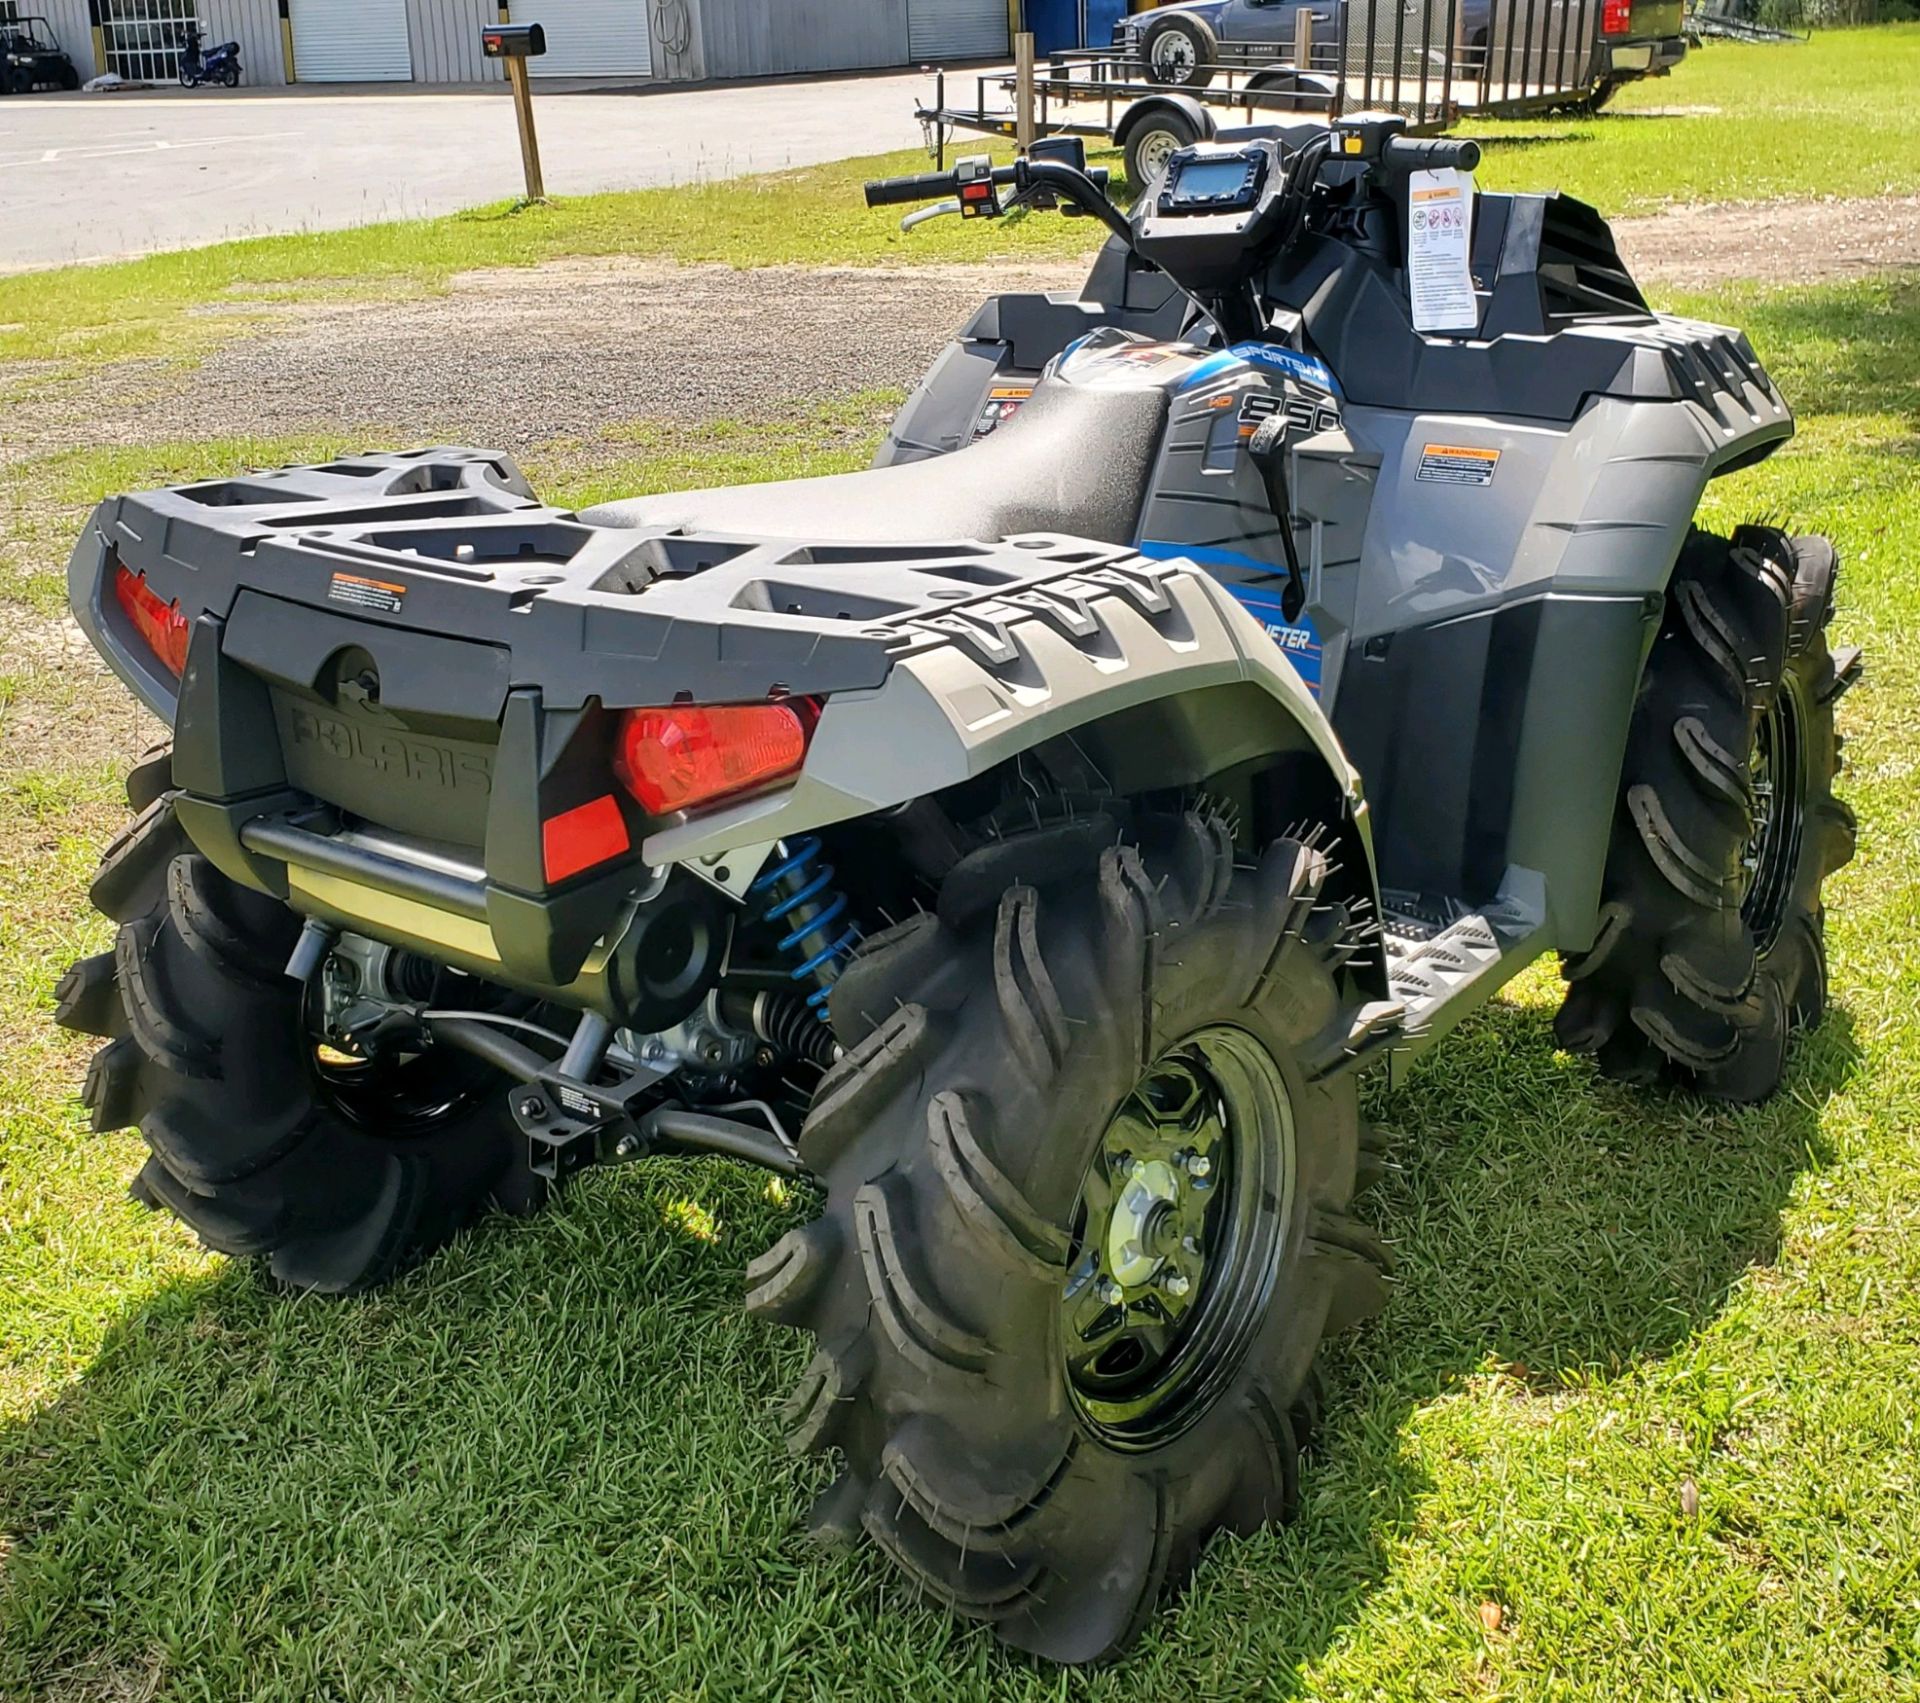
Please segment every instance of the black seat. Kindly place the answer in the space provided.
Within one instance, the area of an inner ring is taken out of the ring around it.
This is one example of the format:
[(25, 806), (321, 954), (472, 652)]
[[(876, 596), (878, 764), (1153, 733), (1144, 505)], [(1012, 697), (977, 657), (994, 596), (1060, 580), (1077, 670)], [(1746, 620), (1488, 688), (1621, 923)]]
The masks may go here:
[(1162, 432), (1168, 397), (1160, 388), (1094, 389), (1047, 381), (1018, 414), (986, 438), (947, 456), (842, 475), (615, 500), (581, 512), (581, 518), (597, 525), (848, 543), (989, 541), (1028, 532), (1052, 532), (1114, 544), (1131, 544)]

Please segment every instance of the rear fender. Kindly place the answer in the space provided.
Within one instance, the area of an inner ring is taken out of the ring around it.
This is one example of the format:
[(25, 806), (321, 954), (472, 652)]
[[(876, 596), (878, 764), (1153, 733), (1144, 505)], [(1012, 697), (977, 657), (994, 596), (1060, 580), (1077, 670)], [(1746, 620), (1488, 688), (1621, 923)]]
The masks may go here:
[(1378, 903), (1371, 832), (1359, 778), (1321, 708), (1260, 624), (1204, 569), (1175, 560), (1139, 566), (1136, 594), (1096, 596), (1062, 608), (1034, 598), (1031, 614), (1010, 611), (988, 643), (961, 632), (920, 643), (898, 659), (879, 688), (833, 695), (826, 703), (803, 770), (792, 789), (656, 831), (641, 847), (647, 863), (728, 872), (728, 885), (742, 890), (776, 841), (897, 808), (979, 777), (1051, 742), (1067, 742), (1118, 796), (1167, 791), (1219, 792), (1253, 810), (1245, 829), (1263, 839), (1314, 826), (1343, 842), (1347, 896)]

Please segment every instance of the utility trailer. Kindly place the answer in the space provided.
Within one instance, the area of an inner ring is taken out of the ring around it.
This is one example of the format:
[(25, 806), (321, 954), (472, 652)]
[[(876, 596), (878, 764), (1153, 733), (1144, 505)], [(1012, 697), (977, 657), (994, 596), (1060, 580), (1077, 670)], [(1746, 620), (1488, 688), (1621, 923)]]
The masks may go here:
[[(1154, 70), (1149, 32), (1179, 22), (1181, 7), (1126, 18), (1112, 47), (1054, 54), (1033, 81), (1032, 135), (1075, 135), (1123, 149), (1130, 181), (1150, 181), (1173, 150), (1210, 137), (1223, 125), (1285, 114), (1325, 116), (1376, 110), (1401, 115), (1415, 134), (1443, 131), (1468, 114), (1508, 117), (1597, 108), (1627, 78), (1663, 74), (1684, 54), (1677, 0), (1353, 0), (1333, 0), (1323, 8), (1295, 7), (1290, 41), (1210, 41), (1206, 57), (1187, 66), (1179, 83)], [(937, 72), (932, 103), (917, 109), (931, 153), (944, 170), (947, 144), (958, 131), (1015, 139), (1020, 135), (1019, 79), (1002, 71), (974, 75), (970, 100), (954, 97), (946, 72)]]

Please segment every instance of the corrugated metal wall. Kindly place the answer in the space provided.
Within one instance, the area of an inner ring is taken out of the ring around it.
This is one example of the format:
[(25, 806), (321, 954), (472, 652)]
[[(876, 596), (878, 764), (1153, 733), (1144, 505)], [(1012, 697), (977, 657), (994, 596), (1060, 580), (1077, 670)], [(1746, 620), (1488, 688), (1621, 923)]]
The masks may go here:
[(281, 31), (275, 0), (201, 0), (200, 14), (207, 31), (207, 46), (238, 40), (243, 76), (242, 86), (280, 86), (286, 83)]
[(903, 65), (909, 60), (906, 0), (701, 0), (705, 76), (720, 78)]
[(408, 0), (408, 20), (415, 81), (434, 83), (465, 83), (502, 80), (505, 74), (500, 62), (483, 57), (479, 35), (484, 26), (500, 21), (497, 0)]

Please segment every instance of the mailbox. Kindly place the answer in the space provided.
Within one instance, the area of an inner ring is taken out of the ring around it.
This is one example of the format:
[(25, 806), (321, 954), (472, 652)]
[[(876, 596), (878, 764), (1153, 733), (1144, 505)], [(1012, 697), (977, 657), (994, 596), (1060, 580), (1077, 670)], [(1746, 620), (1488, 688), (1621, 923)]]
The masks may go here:
[(546, 49), (544, 30), (540, 23), (522, 25), (506, 24), (485, 27), (482, 31), (483, 53), (489, 58), (521, 59), (544, 56)]

